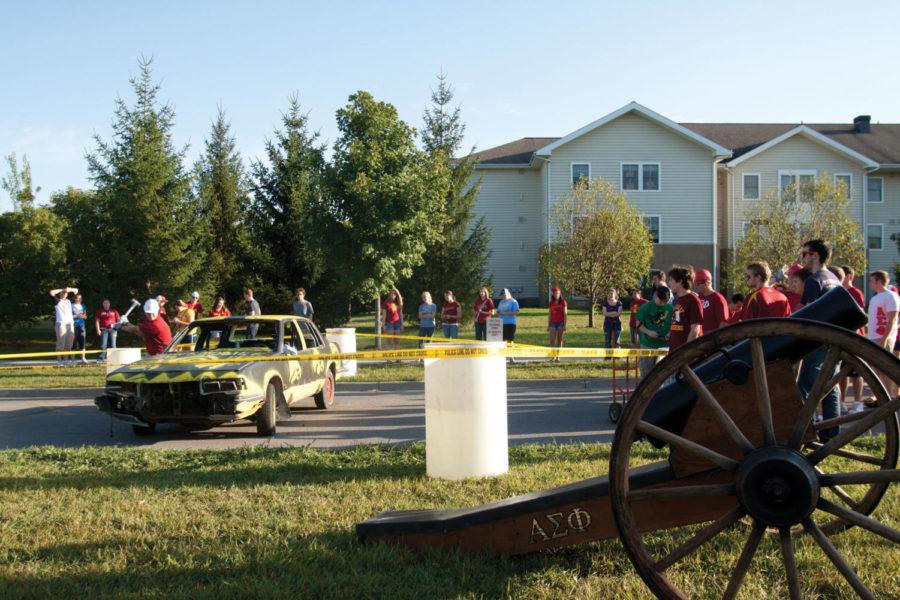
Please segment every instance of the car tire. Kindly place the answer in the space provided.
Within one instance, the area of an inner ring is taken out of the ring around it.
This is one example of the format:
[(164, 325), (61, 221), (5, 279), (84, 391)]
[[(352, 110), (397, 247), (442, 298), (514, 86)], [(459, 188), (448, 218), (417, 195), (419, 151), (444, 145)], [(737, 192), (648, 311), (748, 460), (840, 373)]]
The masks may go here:
[(333, 372), (329, 369), (327, 372), (326, 378), (322, 388), (319, 392), (314, 395), (315, 405), (320, 409), (329, 409), (333, 407), (335, 403), (335, 381)]
[(141, 425), (133, 424), (132, 427), (133, 433), (137, 436), (149, 436), (154, 434), (156, 430), (156, 423), (149, 423), (146, 425)]
[(270, 382), (266, 388), (265, 399), (262, 406), (257, 412), (255, 416), (256, 426), (258, 435), (269, 437), (275, 434), (277, 421), (276, 407), (278, 390), (275, 383)]

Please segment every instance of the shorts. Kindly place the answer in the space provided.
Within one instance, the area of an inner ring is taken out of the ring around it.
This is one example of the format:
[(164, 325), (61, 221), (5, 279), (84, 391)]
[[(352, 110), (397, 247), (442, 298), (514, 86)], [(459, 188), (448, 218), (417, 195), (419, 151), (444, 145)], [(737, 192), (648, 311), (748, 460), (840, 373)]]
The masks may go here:
[(550, 323), (548, 327), (552, 330), (564, 330), (567, 328), (566, 327), (565, 323)]
[(402, 329), (402, 323), (389, 323), (384, 325), (384, 331), (389, 332), (395, 333), (399, 333)]

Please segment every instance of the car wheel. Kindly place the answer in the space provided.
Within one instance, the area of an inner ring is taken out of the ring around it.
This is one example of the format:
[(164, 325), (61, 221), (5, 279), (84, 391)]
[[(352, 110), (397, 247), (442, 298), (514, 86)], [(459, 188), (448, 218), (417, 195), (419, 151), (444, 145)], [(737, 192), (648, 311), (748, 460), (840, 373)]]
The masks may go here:
[(269, 383), (266, 389), (265, 399), (262, 406), (255, 415), (257, 432), (260, 436), (273, 436), (276, 430), (276, 408), (278, 390), (274, 383)]
[(132, 427), (133, 433), (138, 436), (149, 436), (154, 434), (156, 429), (156, 423), (149, 423), (146, 425), (141, 425), (133, 424)]
[(314, 395), (315, 404), (320, 409), (328, 409), (334, 407), (335, 384), (334, 375), (330, 369), (327, 372), (326, 378), (322, 388), (319, 392)]

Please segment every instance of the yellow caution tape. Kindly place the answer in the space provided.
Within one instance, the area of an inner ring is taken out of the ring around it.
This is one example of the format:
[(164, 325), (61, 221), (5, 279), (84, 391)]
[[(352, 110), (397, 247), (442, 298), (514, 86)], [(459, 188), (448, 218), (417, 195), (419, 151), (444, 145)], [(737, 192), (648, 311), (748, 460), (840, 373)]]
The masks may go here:
[(9, 359), (37, 358), (42, 357), (67, 356), (73, 356), (85, 354), (96, 354), (106, 352), (108, 350), (87, 350), (83, 351), (79, 350), (71, 350), (73, 351), (53, 352), (41, 352), (12, 354), (4, 354), (0, 355), (0, 360)]
[[(468, 346), (452, 348), (431, 346), (421, 349), (412, 349), (369, 351), (363, 351), (348, 353), (329, 353), (290, 355), (251, 355), (246, 357), (190, 360), (190, 353), (174, 354), (179, 360), (153, 359), (129, 364), (134, 367), (149, 368), (159, 365), (201, 365), (258, 362), (304, 361), (333, 360), (408, 360), (493, 357), (514, 358), (579, 358), (598, 359), (666, 356), (666, 350), (618, 348), (613, 349), (601, 348), (563, 348), (508, 346), (489, 347), (485, 346)], [(21, 370), (41, 368), (74, 368), (88, 366), (83, 364), (68, 366), (51, 365), (33, 366), (0, 366), (0, 370)], [(125, 364), (107, 363), (101, 366), (126, 366)]]
[[(371, 337), (387, 339), (395, 339), (416, 340), (429, 342), (452, 343), (464, 343), (469, 344), (480, 343), (484, 343), (486, 340), (477, 340), (469, 338), (448, 338), (437, 336), (426, 337), (421, 336), (385, 334), (363, 333), (358, 332), (354, 335), (361, 337)], [(513, 342), (505, 342), (509, 345), (514, 345), (520, 347), (541, 347)]]

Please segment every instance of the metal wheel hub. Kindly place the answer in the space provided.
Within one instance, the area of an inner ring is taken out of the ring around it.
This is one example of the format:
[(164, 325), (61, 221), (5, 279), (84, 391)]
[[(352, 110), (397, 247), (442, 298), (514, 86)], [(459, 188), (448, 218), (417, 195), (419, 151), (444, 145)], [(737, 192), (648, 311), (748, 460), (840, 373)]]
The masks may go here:
[(799, 452), (783, 446), (767, 446), (754, 451), (745, 458), (737, 472), (736, 485), (738, 499), (749, 514), (768, 526), (777, 527), (791, 526), (800, 523), (814, 511), (819, 497), (819, 487), (818, 476), (813, 467)]

